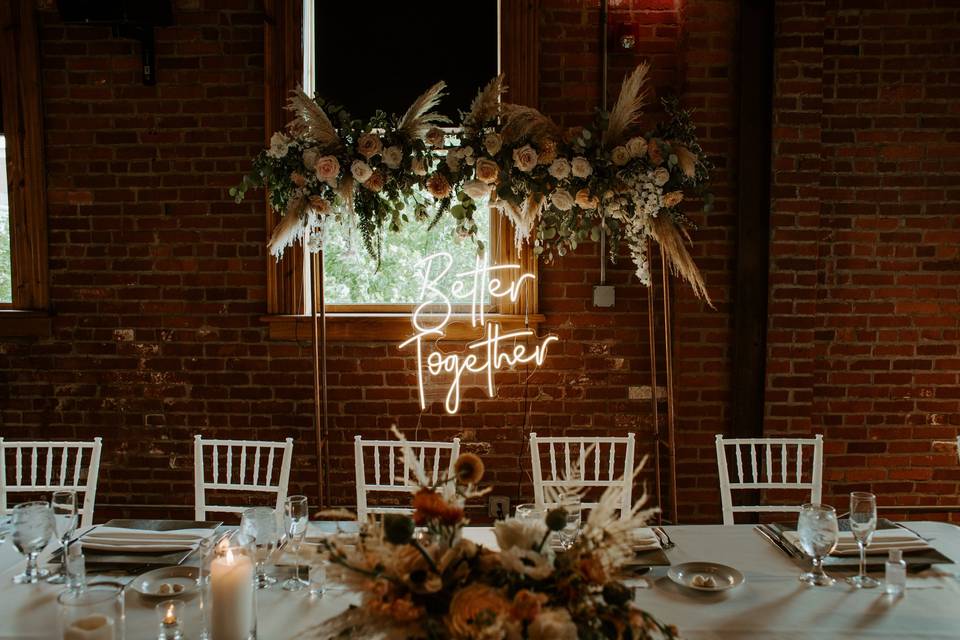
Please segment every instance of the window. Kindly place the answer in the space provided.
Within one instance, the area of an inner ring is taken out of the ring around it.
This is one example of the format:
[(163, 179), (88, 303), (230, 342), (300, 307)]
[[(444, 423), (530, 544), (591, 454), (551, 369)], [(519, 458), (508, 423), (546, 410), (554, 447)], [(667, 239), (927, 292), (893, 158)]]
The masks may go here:
[(2, 125), (2, 112), (0, 112), (0, 305), (12, 305), (12, 264), (10, 250), (10, 232), (9, 203), (6, 166), (6, 138), (3, 134)]
[(42, 116), (35, 2), (0, 2), (0, 124), (0, 242), (0, 335), (49, 335), (50, 325), (46, 312), (48, 304), (46, 224)]
[[(471, 3), (452, 3), (447, 0), (377, 4), (375, 20), (368, 5), (323, 0), (304, 0), (303, 4), (268, 1), (266, 49), (267, 137), (275, 130), (287, 92), (292, 89), (298, 63), (304, 89), (343, 105), (356, 117), (366, 117), (375, 108), (399, 114), (425, 89), (441, 78), (448, 82), (448, 94), (440, 108), (453, 119), (468, 107), (477, 90), (501, 70), (507, 74), (509, 90), (506, 100), (537, 105), (538, 1), (487, 0)], [(328, 230), (324, 260), (324, 290), (329, 340), (392, 340), (409, 336), (409, 315), (419, 294), (415, 274), (418, 260), (440, 250), (453, 254), (457, 262), (451, 273), (475, 267), (476, 246), (469, 240), (457, 243), (450, 229), (422, 224), (408, 224), (401, 233), (387, 235), (379, 272), (359, 240), (335, 225)], [(268, 315), (271, 337), (278, 339), (310, 339), (310, 262), (301, 251), (288, 251), (279, 263), (268, 258)], [(520, 264), (524, 272), (537, 272), (532, 252), (515, 250), (511, 224), (494, 212), (479, 221), (489, 264)], [(537, 324), (543, 318), (538, 314), (536, 283), (525, 282), (519, 300), (488, 307), (505, 327)], [(448, 324), (447, 337), (461, 340), (475, 336), (467, 321)], [(302, 37), (303, 51), (289, 51), (288, 43)], [(268, 210), (266, 228), (271, 229), (278, 218)], [(457, 27), (440, 28), (445, 22)], [(293, 35), (292, 27), (303, 31)]]

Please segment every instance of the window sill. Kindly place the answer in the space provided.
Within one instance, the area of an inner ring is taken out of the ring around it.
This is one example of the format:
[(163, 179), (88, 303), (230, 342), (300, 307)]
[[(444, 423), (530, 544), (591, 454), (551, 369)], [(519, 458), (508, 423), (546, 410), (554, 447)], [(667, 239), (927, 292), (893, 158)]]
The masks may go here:
[(0, 309), (0, 338), (25, 337), (41, 338), (50, 336), (52, 332), (52, 324), (51, 315), (44, 311), (29, 311), (6, 309)]
[[(372, 313), (328, 313), (326, 317), (327, 340), (345, 342), (376, 342), (393, 341), (400, 342), (414, 334), (408, 314)], [(312, 337), (312, 321), (310, 316), (290, 315), (268, 315), (261, 318), (269, 327), (269, 336), (271, 340), (294, 341), (310, 341)], [(482, 337), (483, 327), (472, 327), (468, 316), (453, 316), (445, 328), (445, 339), (452, 341), (468, 341)], [(522, 315), (488, 314), (484, 317), (489, 321), (499, 322), (504, 332), (526, 328), (536, 329), (545, 319), (541, 314)]]

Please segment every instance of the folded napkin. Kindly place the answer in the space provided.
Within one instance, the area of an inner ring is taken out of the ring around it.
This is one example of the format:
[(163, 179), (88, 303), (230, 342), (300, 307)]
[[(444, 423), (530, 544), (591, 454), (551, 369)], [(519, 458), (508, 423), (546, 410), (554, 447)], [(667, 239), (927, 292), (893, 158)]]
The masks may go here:
[(91, 530), (80, 539), (81, 545), (86, 549), (109, 551), (171, 551), (195, 548), (201, 541), (215, 534), (214, 529), (183, 529), (162, 531), (101, 526)]
[[(890, 550), (897, 549), (905, 552), (928, 550), (932, 548), (927, 542), (911, 532), (904, 529), (896, 528), (876, 531), (866, 551), (870, 555), (886, 555)], [(837, 547), (831, 555), (838, 556), (852, 556), (859, 555), (859, 547), (853, 533), (849, 531), (840, 531)], [(799, 549), (801, 548), (797, 531), (787, 531), (784, 535), (789, 542)]]
[(633, 550), (639, 552), (653, 550), (662, 548), (660, 540), (654, 532), (652, 528), (646, 527), (635, 530), (632, 535), (631, 541)]

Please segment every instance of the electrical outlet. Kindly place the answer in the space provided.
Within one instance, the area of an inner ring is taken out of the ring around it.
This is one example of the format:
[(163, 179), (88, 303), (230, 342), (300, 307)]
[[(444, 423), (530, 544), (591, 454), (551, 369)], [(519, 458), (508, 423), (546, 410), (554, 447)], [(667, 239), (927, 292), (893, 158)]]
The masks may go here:
[(608, 285), (597, 285), (593, 287), (593, 303), (595, 307), (613, 307), (615, 304), (615, 287)]
[(500, 496), (494, 495), (489, 497), (488, 502), (488, 515), (492, 518), (500, 520), (505, 519), (509, 517), (510, 505), (510, 498), (506, 496)]

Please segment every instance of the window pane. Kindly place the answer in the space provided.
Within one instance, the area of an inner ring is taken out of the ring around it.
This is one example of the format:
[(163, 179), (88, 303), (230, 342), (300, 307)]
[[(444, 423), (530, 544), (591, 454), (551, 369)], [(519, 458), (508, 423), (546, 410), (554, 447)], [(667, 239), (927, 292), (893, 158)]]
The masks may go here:
[[(455, 220), (446, 214), (433, 229), (429, 229), (430, 220), (407, 223), (399, 233), (388, 232), (385, 238), (379, 272), (376, 268), (376, 261), (368, 254), (357, 231), (350, 237), (344, 226), (330, 223), (326, 231), (324, 258), (324, 292), (326, 304), (416, 304), (420, 302), (421, 271), (417, 264), (422, 258), (438, 252), (447, 252), (453, 256), (453, 264), (439, 286), (442, 291), (450, 291), (455, 274), (474, 269), (478, 245), (470, 239), (458, 241), (454, 237)], [(486, 207), (478, 207), (474, 219), (480, 230), (477, 235), (489, 246), (489, 213)]]
[(12, 269), (10, 243), (10, 227), (9, 204), (7, 189), (6, 156), (6, 138), (0, 133), (0, 303), (12, 303)]

